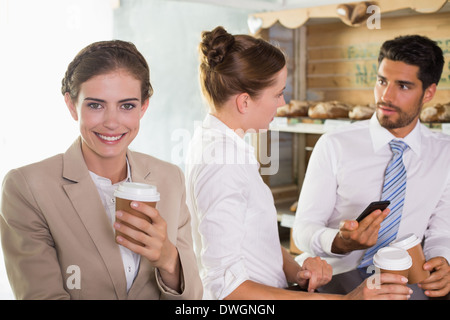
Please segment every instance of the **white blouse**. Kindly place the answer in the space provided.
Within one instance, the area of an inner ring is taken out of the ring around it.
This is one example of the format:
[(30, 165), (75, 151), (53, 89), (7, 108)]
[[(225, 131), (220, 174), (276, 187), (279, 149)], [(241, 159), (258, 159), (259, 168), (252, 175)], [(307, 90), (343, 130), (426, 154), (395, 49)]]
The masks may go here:
[[(113, 185), (111, 180), (97, 175), (89, 170), (92, 179), (97, 188), (104, 207), (108, 216), (111, 226), (113, 226), (115, 219), (115, 201), (114, 192), (117, 187), (119, 183)], [(120, 245), (119, 246), (126, 278), (127, 288), (128, 292), (137, 274), (139, 269), (140, 259), (140, 255), (135, 253), (127, 248)], [(125, 181), (131, 182), (130, 169), (127, 159), (127, 178)]]
[(186, 162), (187, 203), (192, 215), (192, 225), (194, 245), (204, 289), (204, 299), (223, 299), (236, 289), (242, 282), (249, 280), (275, 287), (286, 287), (287, 283), (283, 268), (282, 254), (277, 227), (277, 216), (272, 193), (259, 174), (259, 165), (255, 157), (253, 148), (217, 118), (208, 114), (201, 127), (197, 128), (191, 141)]

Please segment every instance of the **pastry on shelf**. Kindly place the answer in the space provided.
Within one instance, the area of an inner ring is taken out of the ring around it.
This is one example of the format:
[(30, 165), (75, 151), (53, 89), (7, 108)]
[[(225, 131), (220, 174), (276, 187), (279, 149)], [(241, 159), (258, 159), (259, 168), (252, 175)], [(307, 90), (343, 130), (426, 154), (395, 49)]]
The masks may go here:
[(350, 26), (351, 26), (351, 16), (353, 11), (353, 7), (355, 6), (348, 4), (340, 4), (339, 6), (338, 4), (336, 11), (339, 18), (346, 24)]
[(279, 117), (287, 117), (289, 115), (290, 111), (290, 109), (289, 104), (285, 104), (287, 105), (282, 106), (277, 109), (277, 113), (276, 116)]
[(374, 3), (365, 1), (354, 4), (341, 4), (337, 6), (336, 11), (337, 15), (341, 20), (341, 21), (350, 26), (356, 27), (361, 25), (366, 22), (366, 21), (370, 15), (367, 11), (367, 8)]
[(277, 116), (280, 117), (306, 117), (308, 114), (309, 102), (306, 101), (292, 100), (289, 103), (277, 109)]
[(373, 104), (361, 105), (357, 105), (351, 108), (349, 112), (349, 118), (353, 120), (361, 120), (370, 119), (375, 111), (376, 109), (376, 104), (372, 103)]
[(372, 5), (372, 3), (367, 1), (366, 1), (356, 4), (354, 8), (351, 15), (350, 20), (352, 26), (359, 26), (366, 22), (370, 15), (367, 11), (368, 7)]
[(350, 106), (344, 103), (336, 101), (330, 101), (328, 102), (320, 102), (313, 106), (310, 106), (308, 110), (308, 116), (312, 118), (319, 119), (331, 119), (344, 118), (348, 118), (349, 114)]
[(289, 104), (291, 109), (291, 116), (294, 117), (305, 117), (308, 115), (308, 111), (310, 104), (310, 103), (306, 101), (292, 100), (291, 100)]
[(428, 106), (423, 108), (420, 115), (420, 120), (423, 122), (450, 122), (450, 103), (449, 103), (442, 105), (443, 104), (439, 104)]

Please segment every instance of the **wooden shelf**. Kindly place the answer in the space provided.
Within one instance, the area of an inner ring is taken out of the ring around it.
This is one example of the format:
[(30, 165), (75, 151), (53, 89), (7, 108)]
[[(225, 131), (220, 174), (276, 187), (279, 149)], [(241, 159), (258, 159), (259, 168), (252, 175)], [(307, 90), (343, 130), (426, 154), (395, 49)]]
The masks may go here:
[(269, 129), (273, 131), (288, 132), (301, 133), (318, 134), (322, 134), (328, 131), (339, 127), (348, 125), (352, 123), (353, 121), (349, 119), (327, 119), (323, 120), (321, 119), (299, 118), (290, 118), (276, 117), (270, 125)]
[[(299, 118), (300, 119), (292, 118), (276, 117), (270, 125), (269, 129), (273, 131), (297, 133), (318, 134), (323, 134), (331, 130), (348, 125), (356, 121), (357, 120), (345, 119), (327, 119), (323, 120), (319, 119), (315, 119)], [(435, 132), (440, 132), (445, 133), (450, 135), (450, 123), (422, 123), (426, 126)]]

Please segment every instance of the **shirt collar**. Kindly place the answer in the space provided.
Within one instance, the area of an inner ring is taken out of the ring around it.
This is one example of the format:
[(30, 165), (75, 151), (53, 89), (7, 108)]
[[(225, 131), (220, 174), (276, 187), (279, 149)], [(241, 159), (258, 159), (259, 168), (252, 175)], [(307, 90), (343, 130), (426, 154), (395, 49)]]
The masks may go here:
[[(99, 184), (107, 184), (111, 185), (112, 183), (110, 179), (100, 176), (91, 171), (89, 171), (90, 176), (91, 176), (94, 181), (96, 185)], [(131, 174), (130, 165), (127, 156), (126, 160), (127, 166), (127, 176), (125, 180), (122, 180), (126, 182), (131, 182)]]
[(416, 125), (412, 131), (403, 139), (397, 138), (385, 128), (381, 126), (375, 112), (370, 120), (369, 125), (370, 133), (374, 150), (376, 152), (389, 143), (392, 139), (396, 139), (404, 141), (414, 153), (419, 157), (421, 153), (421, 130), (420, 121), (417, 121)]

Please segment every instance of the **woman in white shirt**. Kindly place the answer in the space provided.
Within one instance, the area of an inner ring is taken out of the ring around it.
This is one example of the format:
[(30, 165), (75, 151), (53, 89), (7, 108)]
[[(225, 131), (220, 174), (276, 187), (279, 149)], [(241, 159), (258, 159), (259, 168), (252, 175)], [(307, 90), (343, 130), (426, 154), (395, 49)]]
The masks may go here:
[[(319, 294), (310, 292), (329, 281), (332, 271), (329, 265), (319, 258), (309, 258), (301, 267), (279, 243), (275, 208), (271, 192), (260, 176), (253, 148), (244, 141), (245, 132), (267, 129), (276, 113), (277, 108), (285, 104), (283, 94), (287, 76), (285, 56), (279, 49), (262, 40), (246, 35), (231, 35), (220, 26), (212, 31), (203, 33), (200, 48), (201, 61), (200, 72), (202, 89), (211, 106), (210, 111), (200, 128), (196, 130), (188, 152), (186, 172), (187, 192), (187, 202), (193, 217), (194, 246), (204, 287), (204, 299), (312, 299), (327, 298), (340, 299), (344, 296)], [(346, 297), (366, 298), (386, 293), (386, 288), (382, 285), (380, 290), (368, 290), (364, 284)], [(394, 286), (399, 298), (406, 298), (409, 290), (404, 285)], [(285, 290), (289, 283), (296, 283), (309, 292)], [(403, 279), (396, 277), (395, 282), (400, 284)]]

